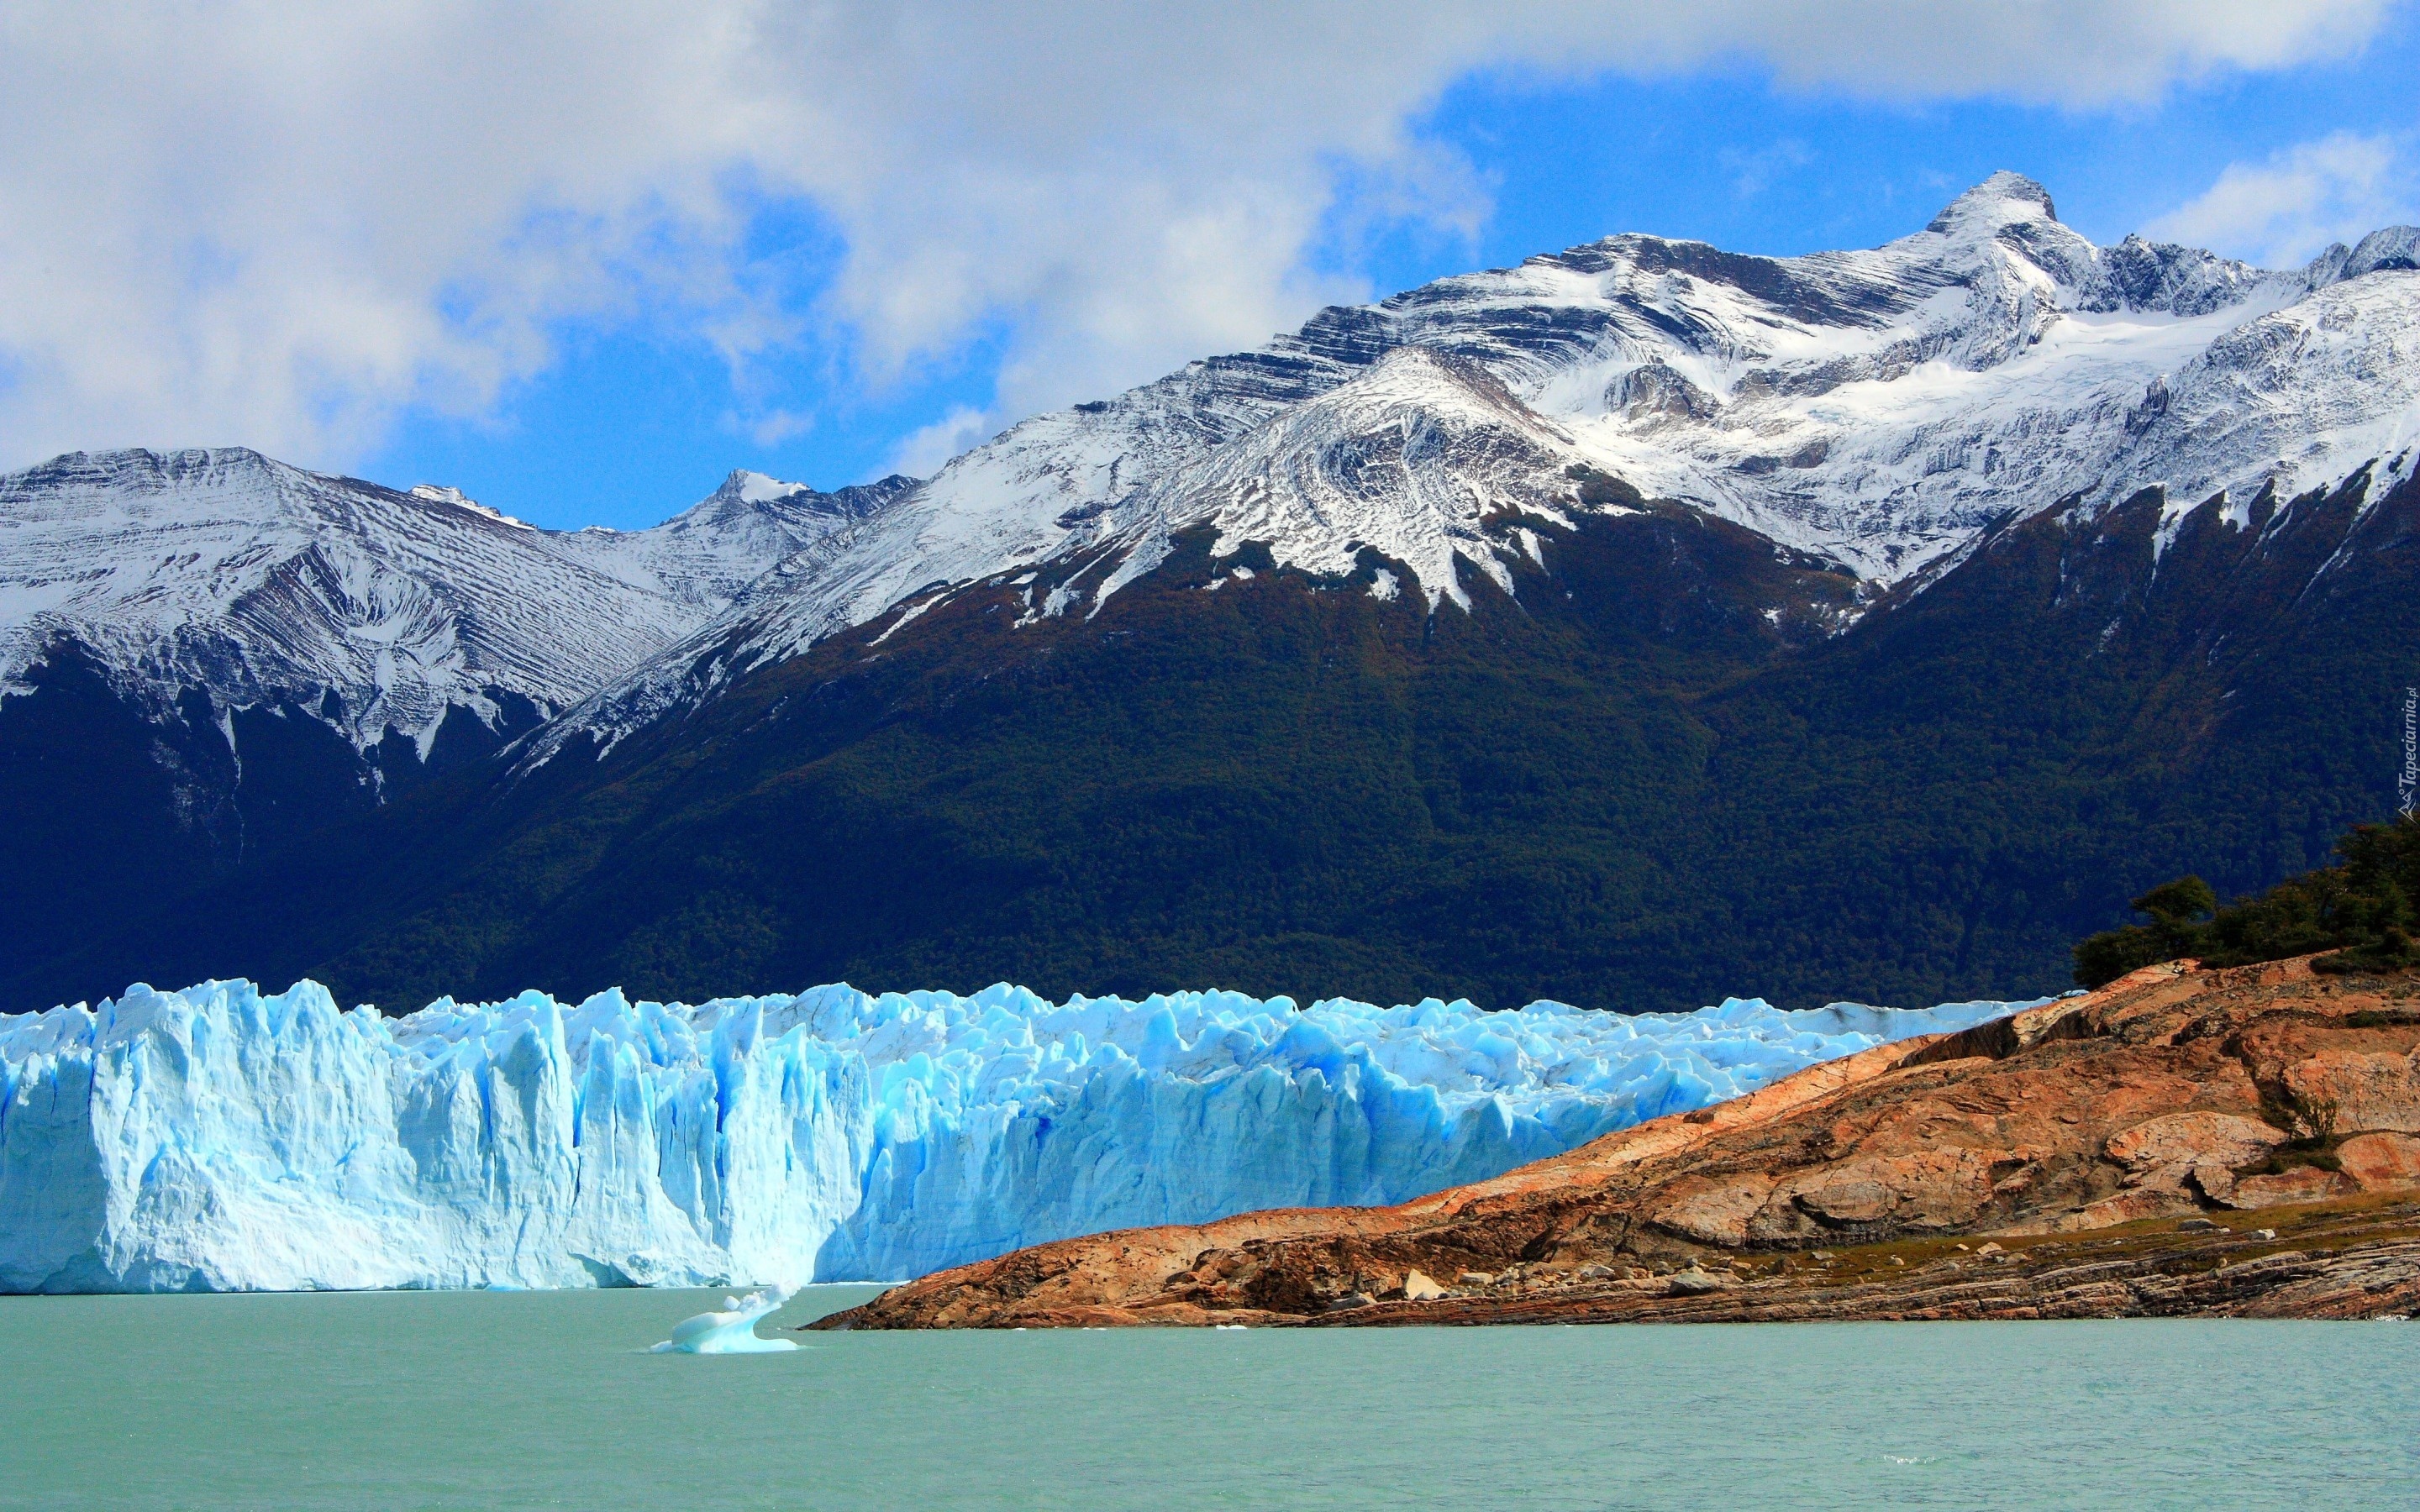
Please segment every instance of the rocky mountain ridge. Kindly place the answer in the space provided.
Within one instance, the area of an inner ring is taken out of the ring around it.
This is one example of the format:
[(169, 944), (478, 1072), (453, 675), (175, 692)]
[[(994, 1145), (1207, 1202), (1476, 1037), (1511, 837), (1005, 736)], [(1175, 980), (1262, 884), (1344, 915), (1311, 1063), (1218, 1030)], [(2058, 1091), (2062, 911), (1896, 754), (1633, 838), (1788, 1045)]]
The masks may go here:
[[(1876, 249), (1770, 259), (1633, 233), (1421, 286), (1370, 306), (1330, 309), (1259, 350), (1206, 359), (1121, 395), (1023, 421), (921, 482), (901, 477), (826, 494), (741, 472), (691, 510), (647, 532), (537, 532), (446, 489), (393, 490), (304, 474), (243, 452), (64, 458), (0, 483), (0, 687), (17, 686), (43, 646), (74, 639), (158, 711), (199, 687), (218, 710), (336, 691), (357, 748), (402, 730), (423, 755), (449, 705), (498, 729), (494, 690), (529, 699), (541, 719), (572, 709), (524, 758), (540, 762), (583, 733), (607, 745), (743, 674), (912, 603), (1058, 563), (1036, 615), (1087, 611), (1166, 560), (1178, 534), (1206, 525), (1225, 555), (1251, 543), (1280, 565), (1342, 579), (1370, 562), (1434, 606), (1467, 607), (1469, 581), (1511, 584), (1510, 563), (1540, 550), (1536, 528), (1622, 509), (1627, 494), (1674, 501), (1744, 526), (1863, 582), (1860, 605), (1929, 580), (1995, 530), (2052, 507), (2096, 513), (2155, 487), (2171, 519), (2215, 497), (2240, 521), (2264, 491), (2286, 501), (2364, 475), (2381, 493), (2412, 474), (2420, 440), (2420, 231), (2392, 226), (2284, 272), (2134, 237), (2102, 249), (2063, 224), (2040, 184), (2002, 172), (1960, 196), (1921, 230)], [(369, 541), (364, 523), (402, 501), (484, 533)], [(174, 496), (208, 517), (163, 532)], [(258, 629), (263, 617), (300, 625), (315, 646)], [(134, 562), (92, 564), (153, 548), (177, 579)], [(96, 509), (107, 494), (152, 503)]]
[(494, 727), (499, 695), (518, 696), (543, 718), (719, 613), (776, 562), (880, 507), (908, 479), (828, 494), (739, 471), (699, 505), (647, 532), (543, 532), (442, 486), (401, 490), (302, 471), (240, 449), (70, 455), (0, 479), (0, 695), (27, 692), (27, 674), (62, 646), (72, 645), (100, 668), (113, 690), (155, 717), (175, 715), (188, 694), (201, 693), (217, 722), (240, 709), (281, 704), (327, 722), (364, 752), (396, 731), (425, 757), (448, 712), (459, 709)]
[(1621, 235), (1505, 269), (1450, 277), (1367, 307), (1331, 309), (1261, 350), (1205, 360), (1113, 398), (1028, 420), (958, 458), (763, 598), (736, 610), (602, 692), (558, 730), (615, 737), (744, 673), (933, 592), (1076, 561), (1088, 566), (1043, 612), (1089, 611), (1165, 559), (1177, 533), (1208, 525), (1225, 555), (1251, 542), (1282, 565), (1342, 576), (1368, 555), (1437, 604), (1466, 605), (1470, 579), (1508, 582), (1508, 563), (1537, 548), (1520, 518), (1563, 523), (1607, 507), (1578, 480), (1605, 474), (1649, 497), (1679, 501), (1836, 563), (1877, 594), (1935, 575), (1995, 529), (2055, 506), (2098, 512), (2155, 486), (2174, 516), (2218, 497), (2239, 519), (2264, 490), (2288, 500), (2367, 472), (2381, 489), (2409, 477), (2420, 437), (2420, 291), (2411, 227), (2387, 229), (2284, 273), (2135, 237), (2102, 249), (2061, 224), (2040, 185), (2003, 172), (1962, 195), (1922, 230), (1876, 249), (1768, 259), (1642, 235)]

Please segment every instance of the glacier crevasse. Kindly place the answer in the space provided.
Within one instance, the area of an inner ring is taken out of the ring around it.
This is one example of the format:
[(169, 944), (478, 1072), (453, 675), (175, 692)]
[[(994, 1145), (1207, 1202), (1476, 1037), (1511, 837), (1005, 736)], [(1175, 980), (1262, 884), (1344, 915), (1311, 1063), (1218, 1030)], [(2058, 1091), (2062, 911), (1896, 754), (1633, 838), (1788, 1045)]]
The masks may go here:
[(2023, 1005), (1980, 1002), (1906, 1011), (1846, 1006), (1786, 1012), (1737, 998), (1694, 1013), (1629, 1016), (1540, 1002), (1509, 1013), (1434, 1001), (1390, 1008), (1203, 993), (1049, 1002), (1021, 989), (868, 995), (845, 986), (690, 1006), (630, 1001), (614, 990), (570, 1007), (535, 991), (492, 1006), (441, 1001), (408, 1017), (345, 1010), (309, 980), (272, 995), (239, 980), (0, 1018), (0, 1290), (23, 1292), (785, 1283), (907, 1277), (1070, 1235), (1281, 1206), (1390, 1203), (1493, 1175), (1637, 1121), (1731, 1097), (1817, 1061), (1912, 1034), (1965, 1026)]

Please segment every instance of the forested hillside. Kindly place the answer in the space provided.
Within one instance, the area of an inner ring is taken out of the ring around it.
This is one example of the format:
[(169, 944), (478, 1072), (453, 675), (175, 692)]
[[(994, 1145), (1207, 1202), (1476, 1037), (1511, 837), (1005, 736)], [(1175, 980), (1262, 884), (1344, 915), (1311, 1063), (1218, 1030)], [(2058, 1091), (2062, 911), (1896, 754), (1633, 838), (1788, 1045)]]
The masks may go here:
[(1759, 994), (1793, 1006), (1843, 997), (1898, 1004), (2060, 990), (2074, 939), (2118, 921), (2150, 883), (2194, 869), (2231, 896), (2325, 862), (2334, 837), (2391, 802), (2401, 692), (2420, 660), (2420, 489), (2369, 501), (2362, 479), (2334, 497), (2259, 501), (2241, 523), (2206, 505), (2162, 535), (2156, 493), (2099, 516), (2054, 510), (1999, 532), (1928, 589), (1827, 637), (1854, 587), (1823, 564), (1690, 511), (1660, 506), (1556, 530), (1508, 596), (1472, 574), (1469, 615), (1370, 592), (1386, 564), (1372, 554), (1350, 580), (1212, 559), (1204, 532), (1094, 615), (1010, 627), (1029, 593), (1003, 581), (905, 621), (893, 616), (743, 679), (701, 710), (597, 754), (581, 743), (529, 771), (480, 765), (123, 933), (20, 965), (8, 989), (17, 1004), (109, 991), (126, 976), (319, 975), (347, 1001), (598, 989), (688, 997), (829, 980), (970, 988), (1006, 978), (1051, 994), (1205, 985), (1396, 1002), (1432, 994), (1505, 1007), (1539, 996), (1639, 1011)]

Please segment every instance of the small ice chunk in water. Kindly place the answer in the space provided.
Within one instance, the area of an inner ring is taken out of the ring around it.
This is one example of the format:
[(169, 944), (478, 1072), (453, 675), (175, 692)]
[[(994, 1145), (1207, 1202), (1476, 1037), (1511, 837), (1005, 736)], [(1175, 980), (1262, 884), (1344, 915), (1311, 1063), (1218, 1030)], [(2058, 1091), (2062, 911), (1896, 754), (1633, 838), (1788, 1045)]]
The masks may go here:
[(725, 1297), (723, 1310), (699, 1314), (681, 1321), (673, 1331), (671, 1338), (653, 1346), (651, 1352), (681, 1352), (696, 1354), (778, 1352), (799, 1348), (792, 1340), (760, 1338), (753, 1333), (755, 1322), (778, 1310), (796, 1292), (793, 1287), (774, 1284), (743, 1298)]

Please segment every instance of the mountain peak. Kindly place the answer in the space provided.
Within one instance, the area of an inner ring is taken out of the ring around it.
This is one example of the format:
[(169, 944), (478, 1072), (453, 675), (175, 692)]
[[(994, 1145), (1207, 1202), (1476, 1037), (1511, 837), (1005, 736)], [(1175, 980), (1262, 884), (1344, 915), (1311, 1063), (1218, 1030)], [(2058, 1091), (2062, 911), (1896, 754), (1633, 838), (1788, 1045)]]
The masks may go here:
[(711, 494), (665, 523), (685, 529), (706, 525), (724, 528), (740, 519), (765, 517), (768, 512), (766, 506), (779, 504), (802, 495), (812, 499), (815, 491), (807, 486), (786, 482), (745, 469), (734, 469)]
[(156, 492), (184, 485), (271, 480), (290, 470), (248, 447), (172, 449), (165, 451), (128, 448), (62, 454), (21, 471), (0, 474), (0, 490), (40, 492), (76, 486)]
[(1954, 199), (1926, 228), (1934, 233), (1947, 233), (1963, 226), (1979, 224), (1990, 229), (2018, 222), (2058, 221), (2049, 191), (2036, 181), (2013, 171), (2000, 170)]
[(2380, 229), (2366, 236), (2350, 253), (2344, 273), (2345, 277), (2357, 277), (2381, 270), (2409, 270), (2420, 266), (2420, 229), (2410, 225), (2397, 225)]
[(747, 503), (764, 503), (785, 498), (802, 491), (812, 491), (809, 486), (776, 479), (763, 473), (737, 468), (727, 477), (721, 490)]
[(2420, 227), (2396, 224), (2371, 232), (2350, 248), (2338, 241), (2315, 257), (2303, 270), (2305, 283), (2313, 290), (2374, 272), (2420, 269)]

